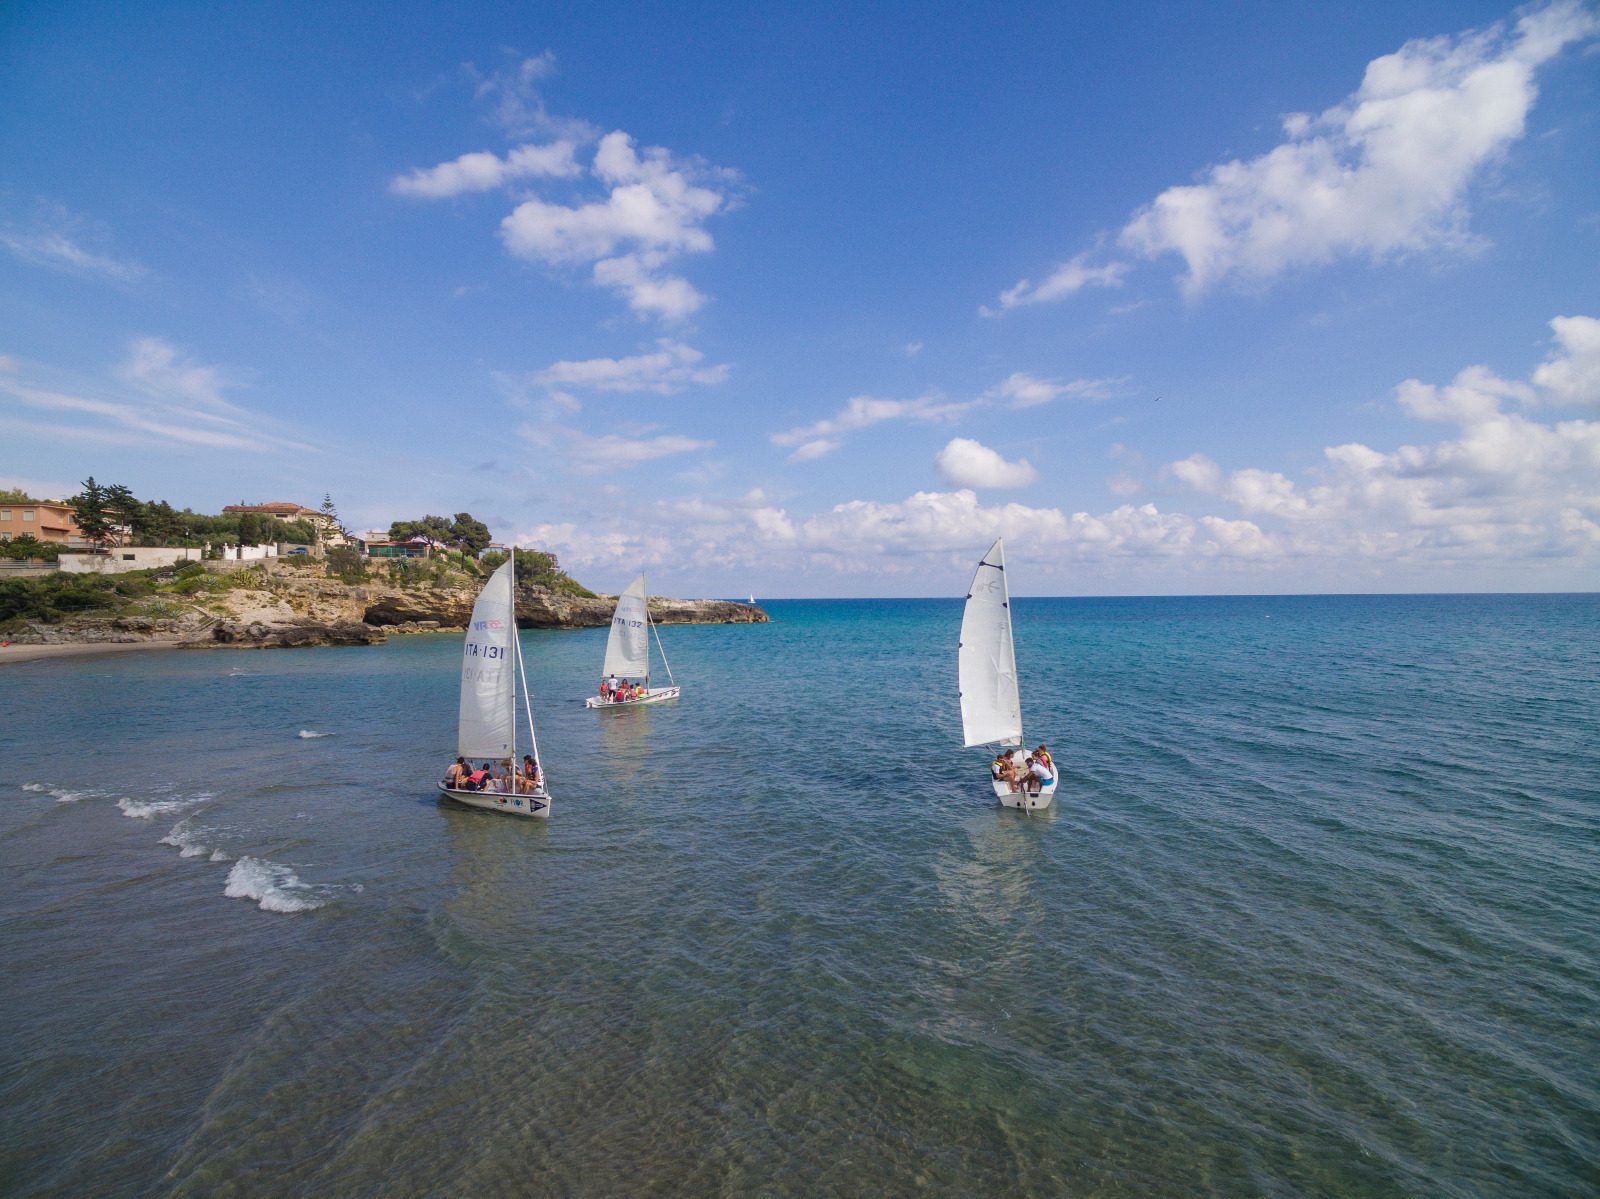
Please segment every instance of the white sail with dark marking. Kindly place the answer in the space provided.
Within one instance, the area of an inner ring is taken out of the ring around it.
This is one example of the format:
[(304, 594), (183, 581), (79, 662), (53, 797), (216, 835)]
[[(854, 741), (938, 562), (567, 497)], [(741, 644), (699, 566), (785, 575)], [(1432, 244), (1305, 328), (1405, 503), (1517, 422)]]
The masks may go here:
[(602, 673), (625, 679), (647, 677), (649, 673), (649, 623), (645, 580), (642, 574), (620, 595), (612, 618)]
[(468, 758), (499, 759), (510, 757), (514, 748), (515, 720), (513, 642), (515, 637), (513, 563), (509, 560), (493, 574), (475, 602), (463, 649), (460, 696), (458, 754)]

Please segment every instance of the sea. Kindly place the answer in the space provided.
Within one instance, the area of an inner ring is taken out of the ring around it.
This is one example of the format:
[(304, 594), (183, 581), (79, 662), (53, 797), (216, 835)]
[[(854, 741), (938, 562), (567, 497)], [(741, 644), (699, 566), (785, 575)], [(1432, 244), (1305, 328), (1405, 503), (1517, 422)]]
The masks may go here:
[(1600, 595), (1017, 599), (1013, 608), (1027, 743), (1047, 743), (1064, 775), (1054, 806), (1039, 814), (997, 807), (987, 781), (988, 750), (962, 747), (955, 670), (960, 604), (943, 600), (769, 601), (771, 624), (661, 629), (682, 700), (646, 710), (588, 711), (603, 654), (603, 630), (521, 632), (553, 817), (534, 821), (456, 807), (434, 789), (454, 750), (460, 635), (400, 636), (379, 647), (150, 652), (0, 666), (0, 1194), (21, 1197), (178, 1196), (1592, 1196), (1600, 1192)]

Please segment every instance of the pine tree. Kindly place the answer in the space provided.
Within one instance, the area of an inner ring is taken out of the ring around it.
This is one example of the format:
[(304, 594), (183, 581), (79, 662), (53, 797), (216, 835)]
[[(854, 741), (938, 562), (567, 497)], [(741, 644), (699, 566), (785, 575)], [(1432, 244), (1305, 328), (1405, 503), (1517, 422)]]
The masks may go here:
[(74, 518), (84, 539), (97, 548), (102, 548), (111, 539), (113, 527), (113, 516), (108, 510), (107, 490), (96, 483), (91, 475), (82, 485), (82, 492), (68, 501), (74, 512)]

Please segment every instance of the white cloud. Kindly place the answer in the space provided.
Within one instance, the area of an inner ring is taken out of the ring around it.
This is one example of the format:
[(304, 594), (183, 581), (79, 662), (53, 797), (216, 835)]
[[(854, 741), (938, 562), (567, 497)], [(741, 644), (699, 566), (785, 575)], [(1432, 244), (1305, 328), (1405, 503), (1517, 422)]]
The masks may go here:
[(0, 245), (21, 261), (38, 267), (119, 285), (130, 285), (151, 274), (145, 267), (131, 259), (118, 256), (106, 248), (111, 238), (102, 227), (57, 205), (41, 201), (31, 225), (24, 226), (8, 223), (0, 226)]
[(492, 190), (515, 180), (529, 178), (571, 178), (582, 172), (574, 157), (575, 146), (566, 140), (543, 145), (522, 145), (511, 150), (504, 159), (489, 151), (469, 153), (432, 168), (414, 170), (391, 181), (390, 189), (397, 194), (431, 198), (446, 198), (466, 193)]
[(1104, 399), (1111, 395), (1116, 388), (1126, 383), (1128, 378), (1080, 378), (1063, 384), (1037, 378), (1022, 372), (1015, 372), (1002, 382), (984, 393), (984, 398), (1007, 401), (1012, 408), (1021, 409), (1045, 404), (1063, 396), (1086, 399)]
[(936, 456), (935, 465), (941, 478), (953, 486), (971, 488), (1015, 488), (1030, 485), (1038, 480), (1038, 471), (1025, 459), (1009, 463), (996, 451), (974, 440), (966, 438), (953, 438)]
[[(546, 529), (574, 567), (670, 567), (687, 559), (736, 580), (758, 574), (795, 579), (815, 573), (852, 580), (846, 587), (927, 593), (946, 574), (960, 583), (973, 555), (998, 534), (1043, 588), (1086, 578), (1076, 565), (1094, 564), (1098, 586), (1152, 583), (1168, 591), (1185, 584), (1246, 590), (1306, 587), (1381, 589), (1542, 586), (1572, 587), (1600, 568), (1600, 420), (1534, 420), (1539, 388), (1476, 365), (1437, 385), (1409, 379), (1394, 389), (1398, 410), (1445, 436), (1387, 449), (1352, 443), (1327, 447), (1317, 468), (1296, 475), (1266, 465), (1227, 469), (1199, 452), (1167, 466), (1164, 474), (1184, 492), (1162, 504), (1129, 502), (1099, 513), (981, 501), (972, 482), (895, 501), (851, 500), (812, 512), (796, 511), (764, 493), (721, 502), (709, 498), (643, 503), (629, 492), (625, 537)], [(824, 424), (845, 434), (877, 417), (894, 420), (903, 410), (860, 408)], [(1558, 362), (1580, 353), (1586, 318), (1561, 318)], [(966, 444), (974, 462), (1015, 467), (973, 441)], [(831, 437), (815, 427), (796, 431), (797, 452)], [(1136, 465), (1139, 454), (1120, 445), (1111, 457)]]
[(590, 171), (608, 189), (605, 198), (570, 206), (529, 197), (501, 222), (501, 238), (513, 255), (549, 265), (593, 264), (594, 281), (623, 295), (636, 312), (677, 321), (700, 309), (705, 299), (685, 280), (663, 272), (664, 265), (682, 254), (710, 252), (714, 244), (703, 223), (731, 205), (733, 174), (675, 161), (667, 150), (657, 147), (638, 153), (628, 134), (616, 130), (601, 139)]
[(1526, 119), (1536, 97), (1534, 71), (1568, 45), (1600, 32), (1600, 21), (1577, 0), (1560, 0), (1524, 15), (1510, 32), (1500, 26), (1450, 37), (1416, 40), (1370, 63), (1358, 92), (1314, 118), (1299, 113), (1283, 122), (1290, 140), (1257, 158), (1212, 166), (1198, 184), (1169, 188), (1133, 218), (1120, 235), (1121, 246), (1150, 259), (1174, 251), (1186, 260), (1185, 290), (1191, 298), (1226, 280), (1262, 282), (1293, 268), (1320, 265), (1348, 256), (1381, 259), (1418, 251), (1470, 246), (1466, 192), (1472, 181), (1524, 133)]
[(1130, 267), (1126, 263), (1112, 262), (1094, 267), (1088, 263), (1089, 253), (1085, 252), (1056, 268), (1049, 277), (1037, 285), (1025, 278), (1000, 295), (998, 309), (980, 308), (981, 315), (995, 316), (1003, 311), (1022, 306), (1064, 299), (1087, 287), (1118, 287)]
[(725, 381), (731, 369), (727, 363), (702, 367), (703, 353), (683, 343), (664, 338), (656, 342), (659, 348), (655, 353), (621, 358), (602, 358), (573, 361), (559, 361), (535, 376), (535, 381), (551, 388), (569, 387), (618, 392), (652, 391), (661, 394), (675, 393), (692, 384), (715, 385)]
[(1533, 373), (1532, 382), (1553, 405), (1576, 408), (1600, 408), (1600, 320), (1586, 316), (1556, 317), (1550, 322), (1562, 351), (1551, 356)]
[(949, 403), (930, 395), (908, 400), (893, 400), (862, 396), (852, 397), (836, 416), (772, 435), (770, 440), (776, 445), (800, 447), (789, 457), (795, 461), (804, 461), (821, 457), (837, 448), (843, 435), (890, 420), (907, 419), (929, 422), (949, 420), (972, 408), (972, 403)]
[(105, 389), (91, 386), (70, 390), (38, 385), (24, 378), (0, 377), (0, 394), (8, 395), (28, 409), (71, 419), (70, 427), (18, 422), (17, 429), (48, 437), (64, 430), (73, 438), (158, 447), (191, 446), (258, 452), (312, 448), (270, 430), (267, 420), (234, 404), (222, 394), (229, 381), (224, 370), (182, 359), (174, 347), (159, 338), (141, 338), (130, 344), (127, 358), (112, 369), (112, 377), (122, 385), (119, 395), (89, 394)]
[(1409, 379), (1396, 387), (1396, 403), (1414, 418), (1457, 426), (1454, 438), (1385, 451), (1354, 443), (1325, 448), (1323, 465), (1303, 484), (1275, 471), (1251, 467), (1227, 472), (1201, 453), (1169, 465), (1167, 472), (1193, 491), (1231, 503), (1246, 517), (1283, 522), (1286, 550), (1330, 559), (1488, 561), (1573, 560), (1596, 554), (1600, 544), (1600, 421), (1572, 420), (1546, 425), (1506, 406), (1530, 404), (1536, 393), (1528, 384), (1502, 378), (1486, 367), (1473, 365), (1442, 386)]
[(593, 141), (599, 131), (587, 122), (580, 119), (553, 116), (548, 111), (537, 85), (555, 73), (556, 62), (554, 54), (547, 51), (539, 55), (518, 60), (508, 67), (485, 74), (469, 64), (466, 70), (475, 83), (475, 97), (490, 104), (492, 121), (514, 137), (550, 135), (576, 143)]
[(712, 447), (715, 442), (671, 434), (630, 436), (614, 433), (595, 436), (567, 426), (529, 424), (520, 430), (522, 436), (533, 445), (558, 455), (562, 465), (578, 474), (599, 474), (633, 468), (648, 462)]
[[(1509, 31), (1504, 25), (1414, 41), (1369, 63), (1358, 91), (1319, 115), (1289, 114), (1282, 123), (1287, 140), (1261, 156), (1210, 166), (1195, 184), (1170, 187), (1134, 214), (1117, 237), (1122, 250), (1150, 260), (1175, 252), (1187, 264), (1182, 289), (1192, 299), (1225, 282), (1259, 286), (1292, 269), (1319, 266), (1350, 256), (1378, 261), (1426, 251), (1471, 249), (1478, 244), (1469, 229), (1468, 189), (1523, 133), (1536, 96), (1535, 71), (1568, 46), (1600, 34), (1600, 19), (1580, 0), (1557, 0), (1523, 14)], [(997, 308), (979, 310), (990, 317), (1017, 306), (1062, 299), (1090, 286), (1118, 286), (1130, 267), (1125, 261), (1094, 261), (1098, 251), (1087, 251), (1065, 263), (1038, 286), (1025, 279), (1000, 295)]]

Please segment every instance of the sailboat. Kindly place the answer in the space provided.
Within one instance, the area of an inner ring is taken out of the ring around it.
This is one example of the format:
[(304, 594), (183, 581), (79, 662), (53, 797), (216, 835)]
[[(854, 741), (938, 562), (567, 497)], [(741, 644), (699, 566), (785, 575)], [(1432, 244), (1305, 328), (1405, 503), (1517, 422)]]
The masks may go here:
[[(454, 800), (469, 806), (524, 816), (549, 817), (552, 800), (546, 789), (515, 619), (515, 553), (493, 573), (474, 604), (463, 648), (458, 729), (458, 753), (470, 762), (494, 763), (500, 777), (486, 783), (484, 790), (472, 790), (440, 781), (439, 790)], [(517, 768), (517, 683), (519, 679), (527, 713), (529, 746), (540, 771), (531, 787), (523, 779), (510, 777)]]
[[(657, 630), (654, 637), (671, 685), (651, 688), (649, 637), (655, 627), (649, 617), (644, 576), (640, 574), (619, 597), (611, 622), (602, 674), (602, 693), (585, 700), (588, 708), (610, 708), (648, 704), (678, 698), (682, 689), (674, 683)], [(612, 679), (629, 685), (621, 697), (609, 684)]]
[[(979, 563), (966, 599), (958, 650), (959, 687), (965, 747), (997, 743), (1014, 764), (1018, 780), (1027, 779), (1019, 690), (1002, 539), (998, 537)], [(1025, 782), (1019, 782), (1016, 792), (1006, 780), (990, 776), (994, 791), (1002, 805), (1033, 810), (1047, 807), (1053, 798), (1060, 774), (1052, 765), (1049, 779), (1036, 794), (1029, 794)]]

